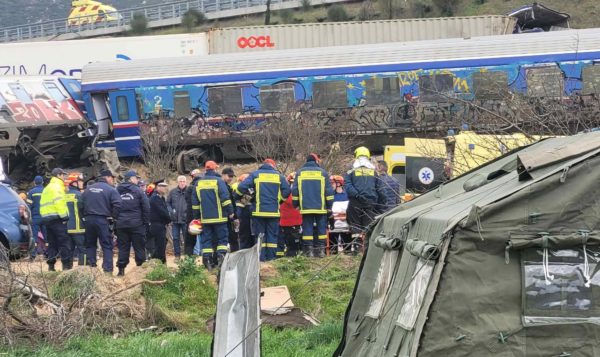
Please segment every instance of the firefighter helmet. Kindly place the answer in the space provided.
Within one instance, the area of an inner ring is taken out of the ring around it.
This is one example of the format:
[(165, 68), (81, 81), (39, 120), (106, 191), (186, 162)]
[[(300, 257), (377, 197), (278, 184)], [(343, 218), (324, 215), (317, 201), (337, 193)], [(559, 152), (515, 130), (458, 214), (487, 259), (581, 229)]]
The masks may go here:
[(344, 180), (343, 176), (338, 175), (334, 175), (330, 177), (330, 181), (335, 184), (339, 184), (341, 186), (345, 185), (344, 184)]
[(244, 181), (249, 175), (250, 174), (243, 174), (238, 177), (238, 182), (240, 182), (240, 183)]
[(356, 149), (354, 153), (356, 159), (357, 158), (361, 156), (364, 156), (368, 158), (370, 158), (370, 153), (369, 149), (363, 146), (361, 146)]
[(84, 180), (83, 174), (78, 172), (73, 172), (69, 174), (65, 180), (66, 185), (70, 185), (75, 182)]
[(193, 235), (197, 235), (201, 234), (202, 230), (202, 224), (200, 220), (198, 219), (193, 219), (188, 226), (188, 230), (189, 234)]

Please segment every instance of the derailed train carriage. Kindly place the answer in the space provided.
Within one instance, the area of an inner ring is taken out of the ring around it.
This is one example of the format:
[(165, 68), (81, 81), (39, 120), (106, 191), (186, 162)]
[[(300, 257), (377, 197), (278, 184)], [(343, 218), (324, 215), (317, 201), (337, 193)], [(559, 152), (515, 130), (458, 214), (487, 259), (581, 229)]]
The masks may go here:
[(502, 108), (503, 94), (511, 92), (532, 100), (543, 98), (565, 102), (576, 96), (583, 103), (597, 101), (600, 81), (600, 28), (543, 33), (478, 37), (473, 38), (273, 51), (266, 53), (249, 53), (91, 64), (83, 68), (82, 87), (91, 119), (98, 122), (101, 136), (113, 143), (120, 157), (137, 156), (140, 152), (141, 139), (139, 129), (144, 123), (158, 118), (180, 120), (186, 123), (187, 147), (206, 149), (207, 156), (217, 154), (231, 159), (246, 156), (245, 137), (256, 134), (264, 122), (283, 113), (310, 113), (333, 128), (358, 133), (366, 144), (377, 151), (387, 144), (399, 144), (404, 136), (441, 126), (451, 115), (468, 117), (466, 102), (476, 101), (487, 108)]
[(83, 104), (79, 80), (67, 78), (32, 76), (14, 77), (0, 77), (0, 157), (9, 176), (18, 180), (31, 181), (36, 174), (44, 174), (55, 166), (70, 167), (80, 166), (82, 162), (93, 161), (91, 149), (95, 132), (92, 125), (87, 121)]
[(600, 131), (567, 137), (548, 139), (510, 153), (393, 209), (378, 219), (368, 236), (366, 249), (353, 295), (345, 316), (343, 338), (334, 356), (600, 356), (598, 337), (600, 330), (600, 185)]

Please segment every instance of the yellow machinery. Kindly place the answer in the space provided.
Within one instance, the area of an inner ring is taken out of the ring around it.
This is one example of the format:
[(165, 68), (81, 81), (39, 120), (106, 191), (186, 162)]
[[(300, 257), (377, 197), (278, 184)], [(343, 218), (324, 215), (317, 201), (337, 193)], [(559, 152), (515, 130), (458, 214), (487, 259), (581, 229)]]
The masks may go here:
[(68, 26), (79, 26), (119, 20), (120, 16), (116, 8), (101, 3), (101, 2), (90, 0), (74, 0), (72, 3), (72, 7), (68, 19)]

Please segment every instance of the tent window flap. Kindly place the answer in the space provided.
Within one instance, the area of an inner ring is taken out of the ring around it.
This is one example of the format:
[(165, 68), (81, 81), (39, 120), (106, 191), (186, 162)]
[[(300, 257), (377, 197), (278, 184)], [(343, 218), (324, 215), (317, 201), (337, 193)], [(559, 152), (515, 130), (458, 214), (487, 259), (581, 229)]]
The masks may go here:
[(523, 281), (522, 291), (523, 319), (525, 326), (551, 325), (575, 323), (591, 323), (600, 324), (600, 271), (600, 247), (581, 246), (577, 248), (554, 250), (543, 248), (531, 248), (523, 250), (521, 254)]

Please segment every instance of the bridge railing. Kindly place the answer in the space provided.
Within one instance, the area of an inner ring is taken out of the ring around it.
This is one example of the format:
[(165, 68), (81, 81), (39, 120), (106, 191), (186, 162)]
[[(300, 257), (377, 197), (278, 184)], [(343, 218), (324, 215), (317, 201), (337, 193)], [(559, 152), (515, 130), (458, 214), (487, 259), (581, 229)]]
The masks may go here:
[[(0, 28), (0, 42), (11, 42), (32, 40), (38, 38), (50, 38), (69, 33), (77, 34), (86, 31), (129, 26), (134, 14), (139, 13), (143, 14), (151, 26), (153, 22), (164, 20), (180, 18), (190, 9), (194, 9), (204, 13), (209, 13), (242, 8), (246, 8), (264, 5), (267, 0), (192, 0), (118, 10), (117, 12), (106, 12), (103, 18), (111, 20), (96, 21), (97, 16), (89, 15), (70, 20), (67, 18), (42, 22), (33, 24)], [(287, 2), (293, 0), (272, 0), (272, 4)]]

